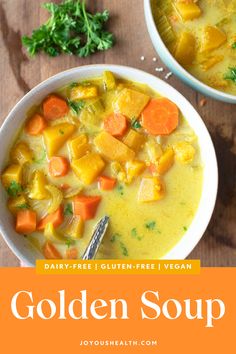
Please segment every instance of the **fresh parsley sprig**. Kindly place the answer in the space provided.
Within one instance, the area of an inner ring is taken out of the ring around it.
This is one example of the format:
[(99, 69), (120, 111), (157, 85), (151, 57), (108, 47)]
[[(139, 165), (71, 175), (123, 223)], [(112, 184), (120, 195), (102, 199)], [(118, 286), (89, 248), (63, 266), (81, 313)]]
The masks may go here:
[(236, 67), (230, 67), (227, 73), (224, 77), (224, 79), (233, 81), (236, 85)]
[(97, 51), (101, 51), (106, 50), (112, 47), (114, 43), (114, 38), (113, 34), (104, 30), (104, 24), (108, 21), (109, 13), (106, 9), (101, 13), (92, 14), (86, 10), (85, 1), (73, 0), (65, 0), (58, 4), (50, 2), (43, 5), (43, 6), (51, 15), (47, 22), (33, 31), (31, 36), (22, 36), (22, 42), (31, 56), (33, 56), (41, 51), (52, 57), (57, 56), (62, 53), (78, 55), (80, 57), (85, 57)]
[(68, 100), (68, 104), (73, 113), (76, 115), (84, 108), (85, 104), (85, 102), (83, 100), (77, 101)]
[(8, 195), (12, 197), (17, 197), (23, 190), (22, 186), (18, 183), (15, 181), (11, 181), (10, 185), (8, 186), (7, 191)]

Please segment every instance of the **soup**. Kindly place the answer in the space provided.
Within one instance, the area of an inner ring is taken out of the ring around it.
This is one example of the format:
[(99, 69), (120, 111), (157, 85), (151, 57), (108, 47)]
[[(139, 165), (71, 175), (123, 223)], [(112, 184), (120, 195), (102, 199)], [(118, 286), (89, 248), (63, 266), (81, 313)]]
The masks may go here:
[(49, 259), (64, 258), (68, 259), (81, 258), (88, 244), (97, 222), (106, 214), (110, 217), (109, 226), (97, 255), (100, 259), (153, 259), (162, 257), (175, 246), (185, 233), (194, 218), (201, 196), (203, 169), (197, 137), (175, 104), (145, 85), (115, 77), (111, 72), (105, 71), (102, 77), (89, 79), (82, 82), (75, 82), (49, 95), (41, 102), (30, 110), (23, 126), (11, 148), (6, 166), (1, 177), (2, 183), (9, 197), (7, 203), (9, 210), (12, 214), (17, 233), (23, 235)]
[(158, 30), (163, 40), (170, 51), (179, 63), (194, 76), (204, 83), (219, 90), (236, 96), (236, 0), (230, 0), (152, 0), (153, 12)]

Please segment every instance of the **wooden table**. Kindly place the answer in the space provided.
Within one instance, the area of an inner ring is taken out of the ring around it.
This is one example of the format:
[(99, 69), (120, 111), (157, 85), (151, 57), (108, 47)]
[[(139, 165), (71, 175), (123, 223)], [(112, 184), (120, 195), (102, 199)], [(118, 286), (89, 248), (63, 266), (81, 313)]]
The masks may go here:
[[(47, 12), (39, 7), (45, 1), (21, 0), (1, 0), (0, 5), (1, 27), (0, 67), (1, 73), (1, 121), (20, 98), (33, 87), (45, 79), (63, 70), (85, 64), (102, 63), (127, 65), (142, 69), (155, 75), (155, 67), (164, 65), (159, 60), (155, 63), (152, 58), (157, 56), (152, 46), (147, 30), (144, 17), (142, 0), (106, 0), (88, 1), (89, 6), (93, 12), (105, 8), (109, 9), (111, 16), (108, 28), (115, 33), (117, 40), (115, 47), (109, 51), (96, 54), (85, 59), (68, 56), (62, 56), (55, 58), (50, 58), (42, 55), (30, 60), (21, 47), (21, 34), (30, 34), (33, 29), (41, 24), (47, 17)], [(203, 96), (185, 85), (174, 76), (169, 79), (169, 83), (179, 90), (194, 106), (198, 110), (205, 122), (210, 132), (215, 145), (219, 164), (220, 179), (218, 199), (212, 220), (201, 241), (188, 258), (200, 258), (204, 266), (236, 266), (236, 197), (235, 193), (236, 187), (236, 106), (207, 99), (207, 104), (201, 108), (199, 103)], [(19, 262), (8, 248), (0, 236), (0, 266), (17, 266)], [(139, 60), (141, 56), (145, 57), (144, 61)], [(163, 78), (165, 74), (158, 75)]]

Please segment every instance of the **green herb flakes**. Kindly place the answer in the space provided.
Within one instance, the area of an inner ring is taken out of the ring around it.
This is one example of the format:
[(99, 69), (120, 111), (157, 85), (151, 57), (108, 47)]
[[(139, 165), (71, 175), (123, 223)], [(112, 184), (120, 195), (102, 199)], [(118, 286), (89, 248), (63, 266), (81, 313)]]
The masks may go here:
[(84, 108), (85, 104), (86, 103), (82, 100), (78, 101), (74, 101), (68, 100), (68, 104), (73, 113), (76, 115)]
[(140, 123), (137, 119), (138, 118), (133, 117), (135, 118), (132, 118), (131, 123), (132, 128), (136, 129), (140, 129), (141, 128), (141, 124)]
[(154, 221), (149, 221), (151, 222), (147, 222), (145, 225), (145, 227), (149, 230), (154, 230), (156, 226), (156, 222)]
[(236, 84), (236, 67), (230, 67), (227, 73), (224, 77), (224, 79), (229, 80), (233, 81), (232, 82)]
[(72, 205), (73, 204), (70, 203), (66, 204), (66, 205), (64, 209), (64, 215), (67, 216), (73, 215), (73, 212)]
[(11, 182), (8, 188), (7, 187), (7, 192), (9, 196), (13, 197), (17, 197), (22, 191), (23, 190), (21, 185), (15, 181), (11, 181)]
[(124, 243), (122, 242), (120, 242), (120, 246), (122, 253), (125, 257), (128, 257), (128, 251)]

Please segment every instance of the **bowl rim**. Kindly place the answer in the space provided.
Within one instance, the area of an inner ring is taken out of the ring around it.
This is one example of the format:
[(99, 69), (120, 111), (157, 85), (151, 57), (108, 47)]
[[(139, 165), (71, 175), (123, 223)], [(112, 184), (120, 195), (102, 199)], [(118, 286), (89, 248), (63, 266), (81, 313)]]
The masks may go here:
[[(166, 46), (161, 37), (155, 23), (152, 10), (151, 1), (153, 0), (144, 0), (144, 10), (146, 23), (150, 37), (152, 41), (154, 47), (158, 55), (163, 59), (162, 55), (168, 57), (170, 63), (164, 63), (172, 70), (173, 70), (176, 75), (180, 77), (181, 81), (185, 82), (191, 86), (191, 81), (193, 86), (194, 84), (194, 89), (198, 90), (202, 93), (215, 99), (225, 102), (236, 104), (236, 95), (229, 94), (219, 90), (215, 89), (204, 83), (191, 74), (182, 66), (178, 62), (172, 55)], [(156, 44), (154, 40), (154, 35), (158, 43)]]
[[(148, 82), (154, 80), (167, 90), (171, 91), (172, 95), (179, 99), (185, 106), (192, 110), (192, 111), (197, 118), (197, 121), (207, 142), (209, 150), (213, 172), (211, 174), (213, 178), (210, 187), (210, 197), (208, 200), (206, 212), (202, 214), (202, 223), (198, 225), (198, 234), (195, 230), (195, 236), (190, 237), (191, 235), (188, 230), (166, 255), (161, 258), (164, 259), (185, 259), (192, 251), (202, 237), (210, 221), (215, 205), (217, 195), (218, 183), (218, 166), (214, 146), (209, 133), (200, 115), (193, 106), (184, 96), (168, 83), (153, 75), (142, 70), (126, 66), (110, 64), (91, 64), (72, 68), (58, 73), (48, 78), (37, 85), (19, 100), (6, 117), (0, 129), (0, 139), (4, 133), (20, 106), (26, 102), (36, 94), (42, 91), (50, 85), (72, 74), (78, 74), (85, 71), (104, 71), (104, 69), (114, 71), (119, 76), (128, 78), (141, 77), (139, 76), (145, 77), (146, 84), (152, 86)], [(35, 263), (29, 261), (27, 255), (19, 250), (14, 243), (8, 236), (8, 231), (3, 227), (1, 213), (0, 216), (0, 231), (6, 243), (16, 256), (27, 266), (34, 267)], [(199, 212), (201, 200), (200, 200), (199, 203), (198, 208), (190, 225), (191, 226)], [(201, 193), (201, 199), (203, 198), (203, 190)], [(25, 115), (22, 120), (22, 123), (25, 119)], [(142, 81), (139, 78), (137, 82)], [(88, 75), (87, 78), (92, 77)], [(203, 185), (204, 183), (204, 176), (203, 178)], [(70, 82), (68, 78), (68, 83)]]

